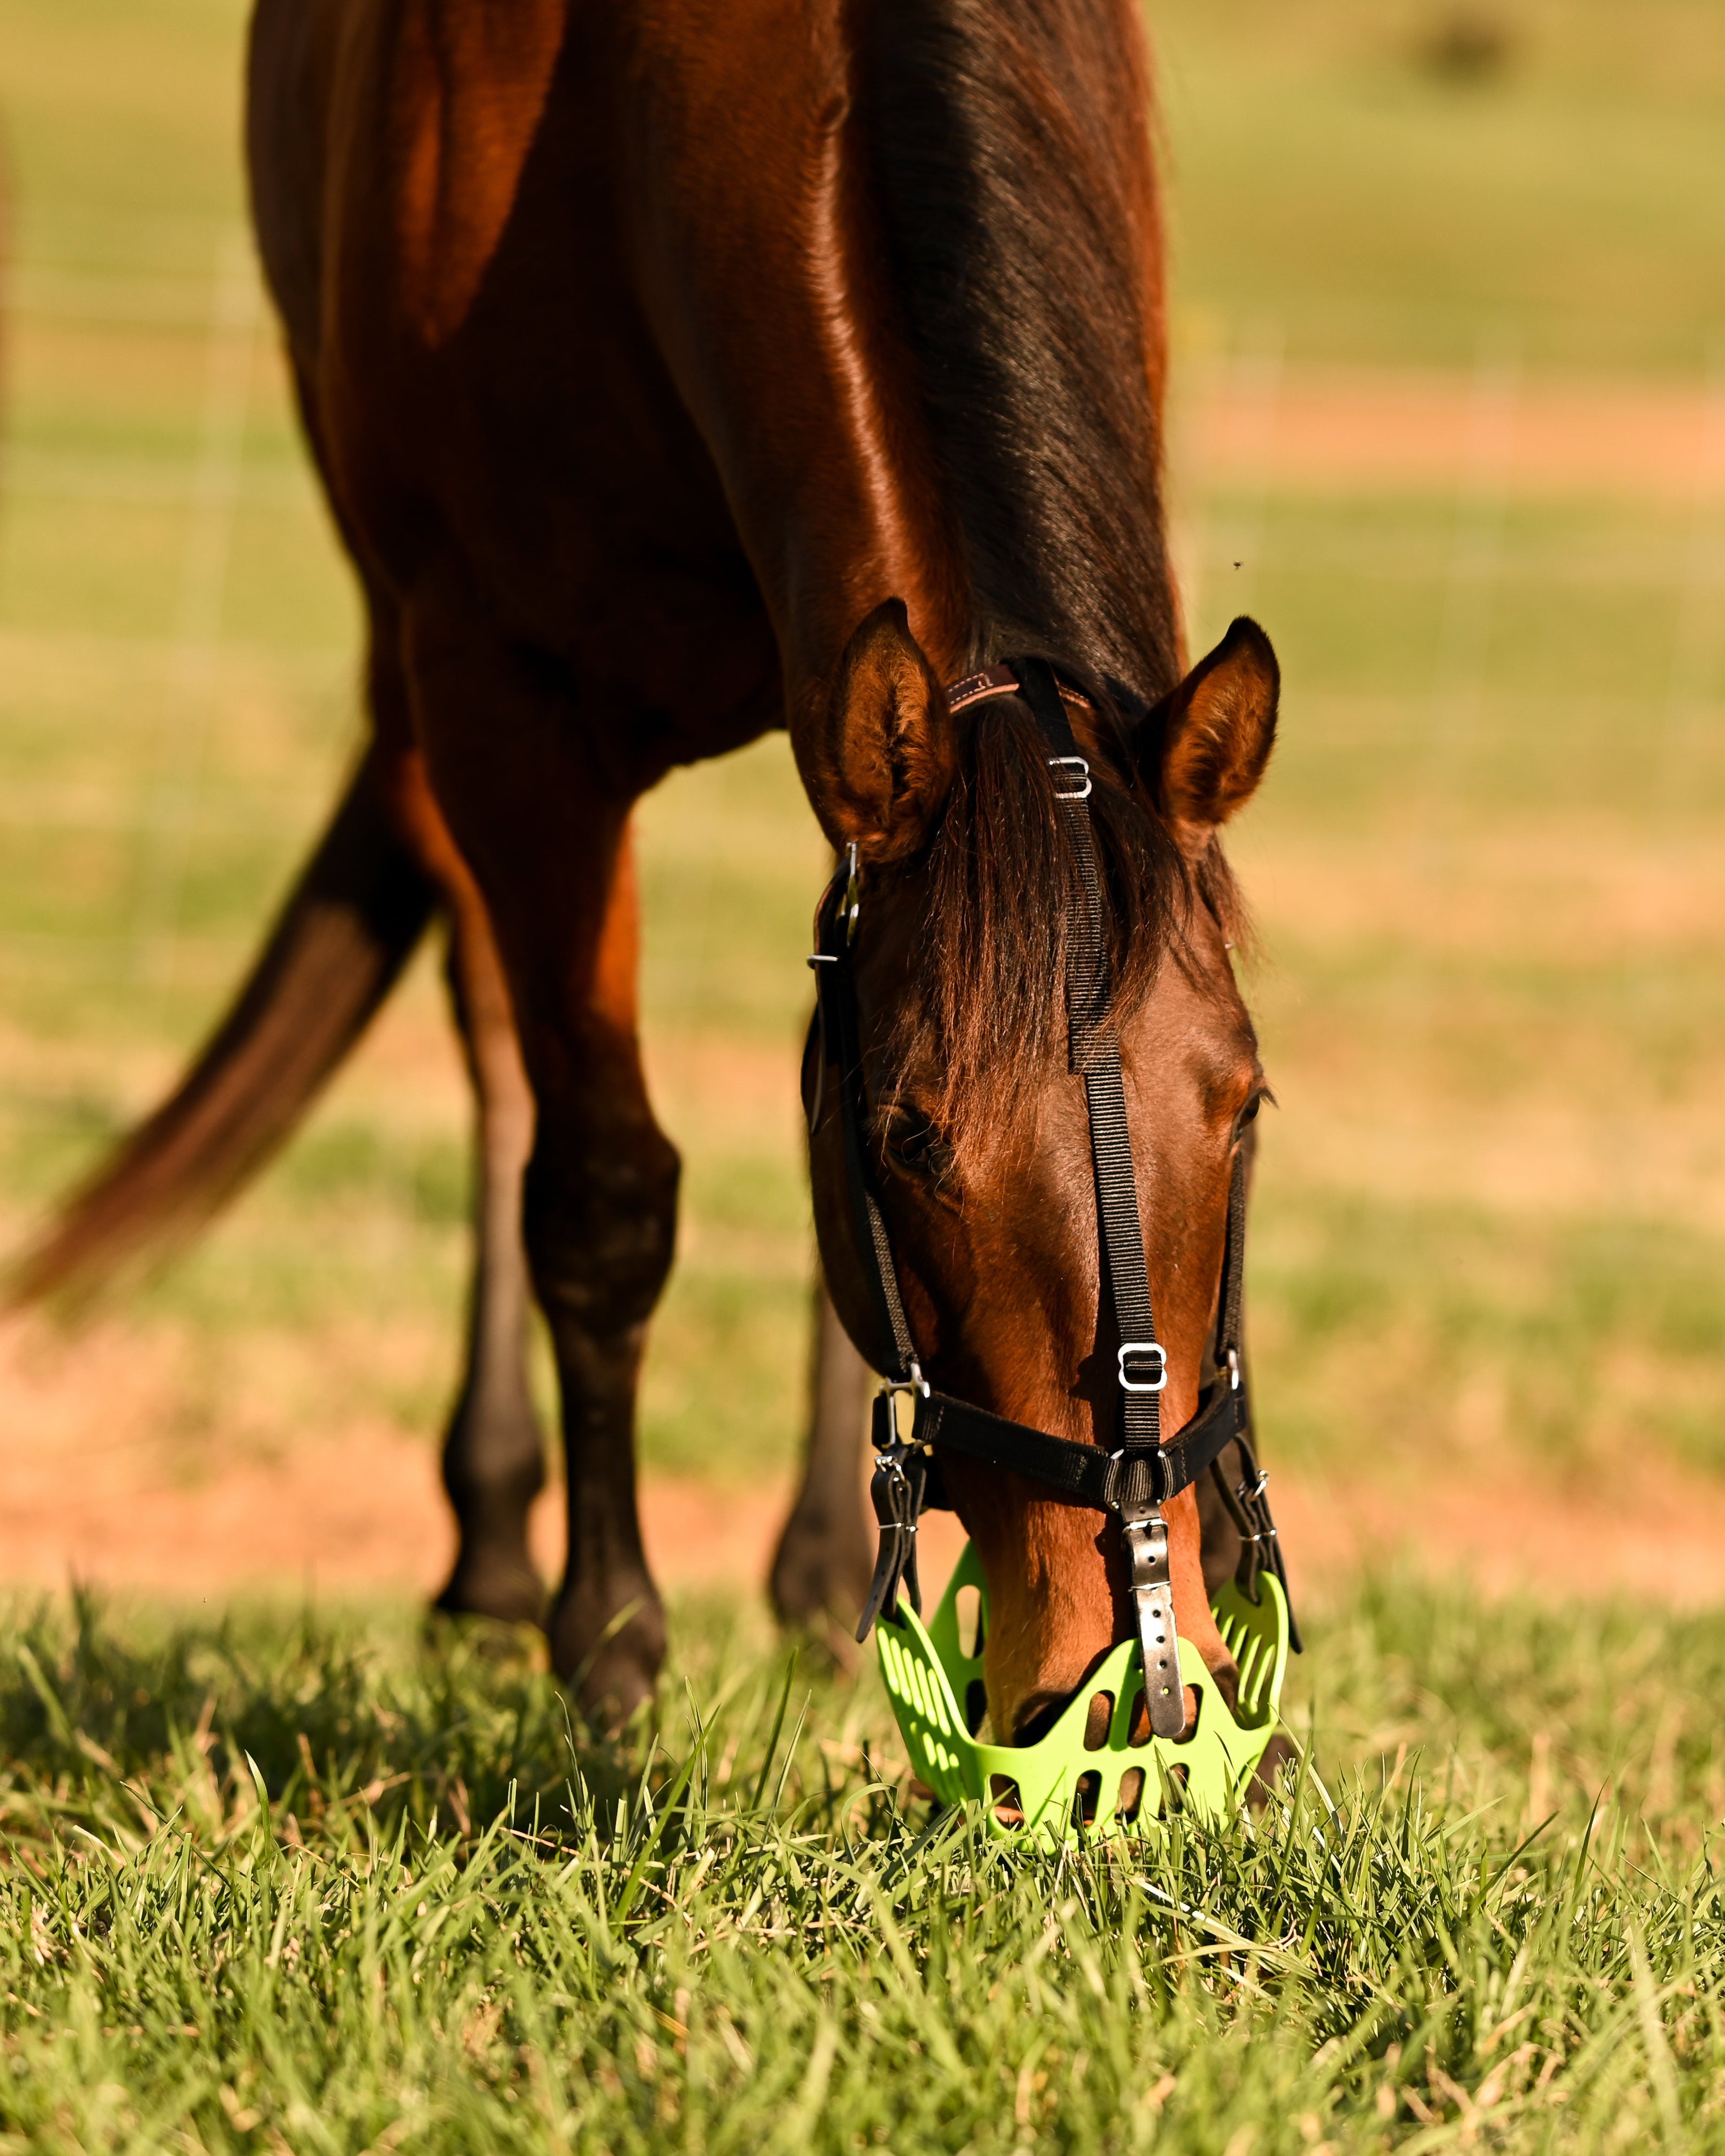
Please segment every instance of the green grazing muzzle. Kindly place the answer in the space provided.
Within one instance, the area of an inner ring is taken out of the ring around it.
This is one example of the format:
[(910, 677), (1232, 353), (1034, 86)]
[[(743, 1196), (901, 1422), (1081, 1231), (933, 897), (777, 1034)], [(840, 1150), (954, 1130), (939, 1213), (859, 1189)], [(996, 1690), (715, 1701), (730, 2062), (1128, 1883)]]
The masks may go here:
[[(1142, 1686), (1142, 1650), (1136, 1640), (1120, 1643), (1080, 1690), (1050, 1731), (1033, 1745), (1008, 1746), (977, 1741), (959, 1702), (979, 1707), (988, 1603), (980, 1560), (968, 1544), (927, 1628), (906, 1602), (878, 1622), (880, 1667), (916, 1774), (942, 1804), (978, 1805), (990, 1833), (1002, 1839), (1060, 1842), (1077, 1832), (1155, 1831), (1171, 1809), (1219, 1820), (1235, 1813), (1276, 1725), (1290, 1639), (1288, 1605), (1279, 1580), (1267, 1569), (1259, 1573), (1257, 1604), (1230, 1580), (1212, 1604), (1219, 1630), (1240, 1667), (1239, 1707), (1231, 1713), (1195, 1646), (1183, 1635), (1178, 1643), (1183, 1679), (1199, 1697), (1196, 1725), (1189, 1738), (1128, 1742)], [(981, 1597), (973, 1652), (962, 1647), (957, 1599), (969, 1587)], [(1101, 1693), (1111, 1701), (1106, 1738), (1097, 1749), (1086, 1748), (1091, 1702)]]

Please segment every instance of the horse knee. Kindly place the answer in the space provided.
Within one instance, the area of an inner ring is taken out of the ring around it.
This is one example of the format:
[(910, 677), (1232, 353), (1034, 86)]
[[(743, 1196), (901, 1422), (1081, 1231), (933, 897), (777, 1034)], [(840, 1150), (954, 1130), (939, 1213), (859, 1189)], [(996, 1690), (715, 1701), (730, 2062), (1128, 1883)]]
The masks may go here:
[(593, 1336), (616, 1335), (645, 1323), (657, 1301), (673, 1261), (680, 1162), (676, 1150), (655, 1126), (592, 1134), (577, 1148), (547, 1137), (543, 1121), (526, 1170), (523, 1200), (523, 1234), (536, 1293), (551, 1322), (564, 1317)]

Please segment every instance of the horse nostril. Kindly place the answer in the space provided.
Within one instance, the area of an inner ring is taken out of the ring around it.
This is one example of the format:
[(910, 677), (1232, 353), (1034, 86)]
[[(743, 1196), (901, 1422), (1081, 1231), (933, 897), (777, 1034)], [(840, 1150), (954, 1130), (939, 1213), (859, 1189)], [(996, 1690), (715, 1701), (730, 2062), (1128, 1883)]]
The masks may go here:
[[(1040, 1705), (1020, 1722), (1012, 1742), (1021, 1748), (1040, 1743), (1071, 1706), (1076, 1691)], [(1091, 1695), (1082, 1740), (1084, 1749), (1093, 1753), (1106, 1748), (1112, 1722), (1116, 1702), (1112, 1692), (1100, 1691)]]
[(1070, 1702), (1070, 1697), (1044, 1703), (1026, 1716), (1019, 1724), (1013, 1739), (1014, 1744), (1022, 1747), (1033, 1745), (1040, 1742), (1052, 1728)]

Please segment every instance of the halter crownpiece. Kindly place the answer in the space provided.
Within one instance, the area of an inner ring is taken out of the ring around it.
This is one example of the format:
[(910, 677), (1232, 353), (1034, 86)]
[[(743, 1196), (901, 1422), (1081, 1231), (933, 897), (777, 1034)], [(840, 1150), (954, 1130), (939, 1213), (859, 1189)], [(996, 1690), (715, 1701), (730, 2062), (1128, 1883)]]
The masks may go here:
[[(1091, 1694), (1108, 1690), (1123, 1746), (1137, 1695), (1126, 1668), (1136, 1655), (1163, 1789), (1178, 1767), (1188, 1803), (1218, 1810), (1237, 1797), (1273, 1731), (1287, 1646), (1297, 1647), (1281, 1550), (1254, 1453), (1240, 1339), (1245, 1199), (1244, 1157), (1235, 1154), (1209, 1377), (1191, 1421), (1164, 1442), (1159, 1411), (1168, 1361), (1155, 1332), (1107, 957), (1102, 892), (1089, 808), (1093, 775), (1073, 735), (1065, 706), (1091, 707), (1045, 660), (1025, 659), (997, 665), (951, 685), (947, 701), (953, 712), (997, 696), (1019, 696), (1037, 721), (1080, 885), (1065, 941), (1070, 1068), (1086, 1082), (1105, 1286), (1117, 1341), (1116, 1447), (1070, 1442), (934, 1390), (922, 1375), (906, 1317), (890, 1238), (867, 1172), (865, 1084), (850, 954), (860, 921), (860, 871), (852, 844), (819, 906), (814, 956), (822, 1050), (810, 1134), (824, 1117), (825, 1064), (835, 1064), (845, 1173), (880, 1341), (891, 1342), (891, 1363), (873, 1409), (873, 1498), (880, 1528), (880, 1553), (857, 1640), (880, 1622), (882, 1671), (919, 1774), (947, 1802), (971, 1796), (1000, 1830), (990, 1787), (1004, 1775), (1014, 1780), (1027, 1829), (1070, 1819), (1078, 1782), (1101, 1771), (1081, 1743)], [(980, 1568), (968, 1550), (931, 1629), (924, 1630), (916, 1552), (920, 1512), (948, 1506), (935, 1448), (1029, 1476), (1063, 1501), (1112, 1513), (1121, 1521), (1137, 1630), (1036, 1746), (979, 1745), (957, 1701), (968, 1701), (980, 1676), (981, 1644), (962, 1654), (951, 1604), (961, 1584), (981, 1585)], [(1242, 1668), (1239, 1714), (1230, 1715), (1196, 1650), (1177, 1635), (1164, 1503), (1210, 1471), (1244, 1541), (1240, 1572), (1215, 1602), (1218, 1623)], [(1091, 1821), (1155, 1815), (1156, 1808), (1119, 1800), (1131, 1763), (1116, 1764), (1104, 1803), (1091, 1802)], [(1181, 1743), (1188, 1686), (1200, 1697), (1199, 1725)], [(1242, 1479), (1230, 1490), (1219, 1463), (1229, 1445), (1237, 1446)], [(900, 1430), (899, 1399), (911, 1401), (910, 1434)]]

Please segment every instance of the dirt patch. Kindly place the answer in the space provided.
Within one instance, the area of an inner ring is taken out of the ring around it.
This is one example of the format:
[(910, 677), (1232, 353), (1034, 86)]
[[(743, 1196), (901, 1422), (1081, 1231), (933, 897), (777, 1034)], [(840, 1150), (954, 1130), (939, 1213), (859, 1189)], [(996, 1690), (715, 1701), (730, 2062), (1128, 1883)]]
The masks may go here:
[(1327, 490), (1400, 485), (1565, 496), (1589, 495), (1685, 501), (1725, 497), (1725, 393), (1703, 385), (1529, 380), (1490, 373), (1478, 380), (1416, 370), (1306, 370), (1219, 367), (1189, 374), (1186, 399), (1177, 413), (1179, 466), (1200, 485), (1277, 484)]
[[(227, 1461), (194, 1481), (178, 1478), (151, 1427), (172, 1371), (156, 1368), (147, 1347), (118, 1330), (95, 1332), (74, 1356), (17, 1326), (0, 1342), (0, 1404), (8, 1440), (0, 1460), (0, 1589), (59, 1589), (73, 1579), (207, 1602), (260, 1586), (430, 1594), (444, 1577), (454, 1545), (429, 1442), (381, 1422), (361, 1422), (309, 1435), (279, 1456)], [(1367, 1562), (1466, 1572), (1492, 1593), (1526, 1586), (1563, 1594), (1608, 1585), (1656, 1605), (1690, 1608), (1725, 1599), (1725, 1487), (1666, 1469), (1641, 1469), (1629, 1488), (1596, 1496), (1553, 1491), (1531, 1476), (1497, 1476), (1454, 1489), (1439, 1480), (1324, 1481), (1278, 1470), (1274, 1492), (1298, 1589), (1321, 1600)], [(642, 1493), (647, 1549), (656, 1575), (670, 1585), (732, 1585), (763, 1582), (789, 1489), (727, 1490), (696, 1481), (649, 1478)], [(938, 1584), (957, 1555), (963, 1533), (949, 1516), (932, 1516), (924, 1532), (926, 1577)], [(548, 1492), (536, 1514), (536, 1548), (548, 1577), (562, 1556), (557, 1492)]]

